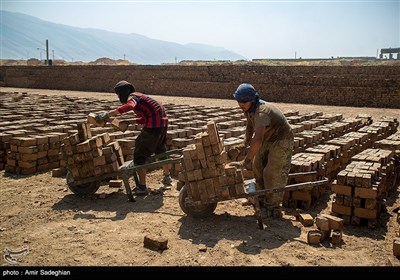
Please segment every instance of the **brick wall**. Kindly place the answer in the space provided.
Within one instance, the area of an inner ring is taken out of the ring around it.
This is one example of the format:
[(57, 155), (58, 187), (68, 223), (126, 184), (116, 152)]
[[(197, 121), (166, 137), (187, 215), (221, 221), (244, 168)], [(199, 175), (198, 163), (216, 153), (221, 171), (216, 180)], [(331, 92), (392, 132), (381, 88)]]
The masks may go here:
[(14, 87), (109, 92), (113, 92), (113, 86), (120, 80), (127, 80), (133, 83), (138, 91), (149, 94), (217, 98), (232, 98), (232, 94), (238, 85), (243, 82), (252, 83), (260, 93), (263, 99), (273, 102), (279, 102), (313, 104), (345, 106), (366, 107), (400, 108), (400, 66), (269, 66), (254, 65), (250, 66), (232, 65), (216, 66), (141, 65), (137, 66), (2, 66), (0, 70), (0, 81), (3, 86)]

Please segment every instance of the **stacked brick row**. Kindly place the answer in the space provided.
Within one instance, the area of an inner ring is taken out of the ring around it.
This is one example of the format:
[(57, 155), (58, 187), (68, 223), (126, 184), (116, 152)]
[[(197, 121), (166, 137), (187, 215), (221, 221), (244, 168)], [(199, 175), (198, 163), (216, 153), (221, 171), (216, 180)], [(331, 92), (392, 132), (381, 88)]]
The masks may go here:
[(342, 218), (346, 224), (350, 224), (359, 225), (366, 222), (369, 228), (374, 228), (381, 213), (384, 207), (384, 200), (387, 196), (386, 181), (381, 179), (386, 175), (382, 172), (390, 162), (393, 155), (393, 151), (374, 149), (368, 149), (352, 157), (351, 163), (337, 175), (337, 180), (332, 183), (331, 190), (335, 193), (334, 200), (332, 204), (332, 213)]
[(195, 202), (203, 203), (211, 201), (228, 200), (236, 197), (244, 193), (243, 177), (241, 170), (231, 166), (226, 166), (226, 153), (224, 149), (223, 142), (218, 133), (216, 126), (214, 122), (209, 122), (207, 125), (207, 132), (196, 135), (195, 143), (183, 150), (182, 171), (180, 174), (180, 179), (185, 182), (188, 188), (188, 195)]
[(92, 137), (90, 133), (90, 127), (83, 124), (81, 125), (87, 129), (82, 130), (78, 129), (78, 133), (73, 134), (62, 141), (62, 149), (68, 169), (74, 180), (78, 180), (110, 173), (116, 172), (120, 166), (124, 163), (124, 159), (122, 151), (117, 141), (111, 142), (108, 133), (100, 134)]
[[(309, 187), (298, 190), (290, 191), (285, 191), (283, 198), (283, 206), (293, 208), (309, 209), (314, 202), (319, 199), (322, 194), (326, 189), (326, 186), (318, 186), (314, 187)], [(324, 173), (325, 163), (325, 155), (318, 153), (298, 153), (292, 156), (291, 166), (290, 173), (300, 173), (312, 171), (316, 171), (317, 174)], [(301, 177), (289, 183), (300, 183), (306, 181), (310, 181), (308, 177)]]
[(26, 175), (58, 168), (63, 164), (62, 160), (60, 140), (68, 135), (65, 133), (60, 133), (55, 132), (45, 135), (36, 135), (28, 137), (27, 136), (21, 137), (12, 137), (10, 140), (10, 148), (7, 153), (7, 163), (5, 167), (6, 172)]

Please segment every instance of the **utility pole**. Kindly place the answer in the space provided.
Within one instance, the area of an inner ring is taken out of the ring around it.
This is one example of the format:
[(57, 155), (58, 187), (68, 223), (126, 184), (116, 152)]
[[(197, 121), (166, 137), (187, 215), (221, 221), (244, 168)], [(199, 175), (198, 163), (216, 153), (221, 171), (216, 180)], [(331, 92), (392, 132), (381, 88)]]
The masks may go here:
[(123, 53), (124, 59), (125, 60), (126, 55), (124, 54)]
[(46, 64), (49, 65), (50, 65), (49, 60), (49, 50), (48, 45), (48, 41), (46, 38)]
[(54, 62), (54, 50), (52, 50), (52, 54), (53, 60)]
[(297, 52), (295, 50), (295, 60), (297, 56)]

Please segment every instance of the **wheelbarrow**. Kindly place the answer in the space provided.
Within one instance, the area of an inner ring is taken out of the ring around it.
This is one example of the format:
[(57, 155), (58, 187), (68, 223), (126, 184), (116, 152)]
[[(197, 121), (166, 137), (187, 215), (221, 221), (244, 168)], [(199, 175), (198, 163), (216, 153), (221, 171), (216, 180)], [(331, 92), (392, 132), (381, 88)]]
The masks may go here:
[[(176, 149), (174, 150), (166, 151), (166, 152), (151, 156), (148, 160), (146, 164), (140, 165), (135, 165), (133, 160), (127, 161), (119, 167), (118, 171), (101, 175), (99, 176), (86, 178), (81, 180), (74, 180), (68, 170), (68, 165), (67, 168), (67, 174), (66, 178), (68, 187), (74, 194), (81, 195), (88, 195), (93, 194), (100, 188), (100, 183), (104, 180), (111, 179), (117, 177), (123, 180), (126, 191), (129, 201), (135, 202), (129, 182), (129, 178), (133, 177), (136, 184), (139, 184), (139, 181), (137, 173), (138, 170), (144, 168), (148, 170), (153, 170), (161, 166), (181, 161), (182, 157), (182, 149)], [(169, 157), (172, 155), (180, 155), (177, 157)], [(166, 159), (160, 160), (158, 159), (166, 157)]]
[(323, 178), (317, 181), (317, 171), (294, 173), (289, 174), (289, 180), (297, 178), (295, 177), (309, 178), (310, 181), (287, 185), (284, 187), (276, 187), (267, 189), (248, 191), (250, 184), (254, 184), (255, 179), (244, 181), (245, 193), (238, 195), (234, 198), (226, 199), (219, 197), (210, 198), (204, 202), (200, 200), (194, 201), (187, 191), (188, 186), (184, 185), (180, 190), (179, 197), (179, 205), (184, 213), (195, 218), (205, 218), (211, 215), (217, 207), (217, 202), (243, 198), (247, 198), (253, 205), (255, 212), (255, 216), (258, 222), (260, 229), (264, 229), (264, 225), (262, 219), (260, 205), (260, 197), (262, 197), (269, 193), (290, 191), (325, 185), (328, 181), (328, 178)]

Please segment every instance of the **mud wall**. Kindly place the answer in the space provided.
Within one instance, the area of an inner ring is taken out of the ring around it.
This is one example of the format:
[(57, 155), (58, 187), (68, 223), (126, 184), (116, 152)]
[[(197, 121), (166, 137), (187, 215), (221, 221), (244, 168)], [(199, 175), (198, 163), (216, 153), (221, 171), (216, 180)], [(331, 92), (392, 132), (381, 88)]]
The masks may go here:
[(120, 80), (127, 80), (133, 83), (138, 91), (148, 94), (216, 98), (232, 98), (232, 94), (238, 85), (243, 82), (248, 82), (253, 84), (266, 101), (277, 102), (364, 107), (400, 108), (400, 66), (269, 66), (252, 65), (242, 66), (238, 65), (210, 66), (189, 66), (167, 65), (154, 66), (146, 65), (137, 66), (2, 66), (0, 72), (0, 81), (3, 86), (50, 89), (113, 92), (113, 85)]

